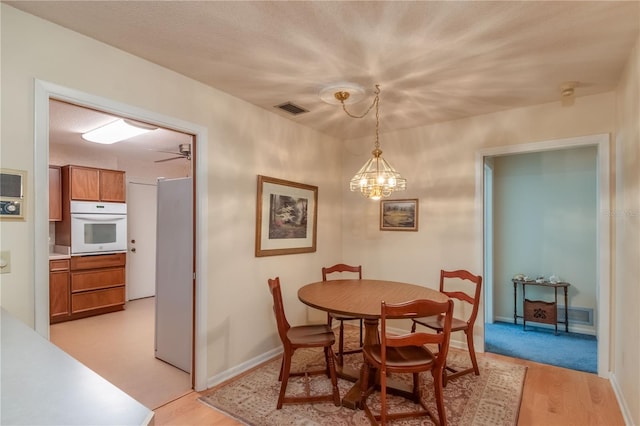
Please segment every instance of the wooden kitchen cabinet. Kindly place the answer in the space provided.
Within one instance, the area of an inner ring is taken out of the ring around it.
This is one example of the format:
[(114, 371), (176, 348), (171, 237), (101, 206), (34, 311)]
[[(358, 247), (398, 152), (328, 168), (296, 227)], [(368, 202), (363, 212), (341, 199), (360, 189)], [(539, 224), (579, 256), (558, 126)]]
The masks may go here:
[(71, 256), (70, 268), (71, 318), (73, 319), (115, 311), (124, 309), (126, 284), (125, 273), (126, 253), (116, 253), (112, 254), (87, 256)]
[(50, 322), (54, 323), (72, 320), (120, 310), (124, 309), (126, 293), (126, 276), (125, 271), (126, 253), (87, 256), (73, 256), (69, 259), (57, 260), (50, 260)]
[(121, 202), (125, 202), (125, 172), (121, 171), (69, 165), (62, 168), (63, 191), (69, 200), (88, 201)]
[(64, 259), (60, 260), (50, 260), (49, 286), (50, 304), (50, 323), (54, 323), (68, 320), (70, 313), (70, 263), (69, 259)]
[(100, 169), (100, 175), (99, 179), (100, 185), (100, 201), (117, 202), (125, 202), (125, 173), (122, 171), (117, 171)]
[(61, 169), (59, 166), (49, 166), (49, 221), (62, 221), (62, 192)]

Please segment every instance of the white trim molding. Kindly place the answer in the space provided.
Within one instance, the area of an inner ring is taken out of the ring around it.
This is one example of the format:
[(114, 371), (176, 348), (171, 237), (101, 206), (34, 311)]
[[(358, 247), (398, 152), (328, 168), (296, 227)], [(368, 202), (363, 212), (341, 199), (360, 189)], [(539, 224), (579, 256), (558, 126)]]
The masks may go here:
[[(611, 370), (610, 361), (610, 349), (611, 341), (610, 334), (611, 314), (610, 310), (611, 298), (611, 287), (610, 282), (611, 270), (610, 247), (611, 218), (610, 211), (610, 134), (599, 134), (577, 137), (544, 141), (482, 149), (476, 152), (475, 170), (476, 174), (476, 189), (475, 200), (476, 222), (478, 235), (483, 235), (484, 163), (486, 157), (499, 156), (513, 154), (528, 153), (591, 146), (597, 147), (597, 208), (598, 212), (597, 231), (597, 303), (596, 326), (598, 341), (598, 376), (608, 379)], [(478, 243), (477, 250), (482, 253), (484, 242), (484, 236)], [(482, 333), (482, 343), (484, 343), (484, 327)]]
[[(194, 357), (193, 376), (195, 391), (206, 390), (207, 382), (207, 257), (207, 246), (205, 236), (209, 235), (207, 228), (207, 161), (208, 129), (203, 126), (69, 88), (41, 80), (35, 79), (34, 136), (34, 178), (35, 194), (48, 194), (49, 129), (49, 99), (56, 99), (157, 125), (179, 131), (195, 135), (196, 152), (195, 163), (196, 192), (195, 196), (196, 251)], [(49, 340), (48, 234), (48, 197), (35, 197), (34, 202), (35, 219), (34, 256), (35, 330)]]

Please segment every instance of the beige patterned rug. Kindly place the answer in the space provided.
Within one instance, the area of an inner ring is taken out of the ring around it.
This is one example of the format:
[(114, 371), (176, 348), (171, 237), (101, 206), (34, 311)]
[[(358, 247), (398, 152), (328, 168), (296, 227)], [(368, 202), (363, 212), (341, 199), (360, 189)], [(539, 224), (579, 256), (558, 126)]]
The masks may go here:
[[(278, 357), (239, 377), (217, 387), (211, 392), (200, 398), (202, 402), (248, 425), (261, 426), (302, 425), (368, 425), (369, 421), (363, 411), (334, 406), (332, 403), (301, 404), (285, 404), (280, 411), (275, 408), (280, 386), (278, 379), (281, 358)], [(479, 357), (480, 376), (468, 374), (449, 382), (444, 391), (444, 395), (448, 424), (453, 425), (515, 426), (517, 422), (526, 367)], [(305, 395), (305, 380), (309, 381), (311, 392), (330, 393), (329, 381), (324, 375), (290, 378), (287, 395)], [(322, 350), (296, 350), (292, 370), (323, 365)], [(387, 395), (390, 411), (412, 410), (413, 403), (401, 397)], [(429, 372), (420, 377), (426, 390), (423, 395), (432, 412), (436, 413), (435, 404), (431, 402), (433, 398), (432, 378)], [(451, 349), (448, 361), (449, 365), (469, 365), (469, 358), (466, 352)], [(395, 421), (393, 425), (428, 425), (433, 424), (426, 418)], [(362, 360), (362, 353), (346, 356), (346, 363), (356, 367)], [(354, 384), (350, 381), (339, 379), (340, 393), (343, 397)], [(379, 410), (379, 393), (377, 392), (367, 400), (375, 413)], [(408, 375), (400, 379), (410, 381), (412, 377)]]

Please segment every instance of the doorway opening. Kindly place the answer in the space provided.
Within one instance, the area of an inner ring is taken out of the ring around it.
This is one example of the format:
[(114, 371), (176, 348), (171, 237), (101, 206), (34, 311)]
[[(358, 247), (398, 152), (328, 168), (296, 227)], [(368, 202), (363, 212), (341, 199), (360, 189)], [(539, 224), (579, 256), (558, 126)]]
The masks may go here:
[[(476, 176), (479, 183), (476, 194), (484, 219), (478, 223), (482, 226), (485, 282), (484, 313), (485, 323), (490, 324), (495, 320), (513, 324), (514, 315), (522, 331), (522, 289), (516, 289), (515, 296), (511, 279), (516, 272), (527, 275), (538, 273), (548, 279), (554, 271), (509, 271), (510, 276), (506, 277), (504, 267), (500, 270), (494, 260), (496, 248), (500, 243), (492, 238), (495, 234), (495, 228), (503, 225), (504, 216), (498, 222), (492, 201), (496, 190), (490, 182), (494, 172), (493, 163), (496, 159), (517, 154), (544, 155), (553, 151), (576, 149), (582, 152), (595, 151), (595, 168), (592, 172), (595, 180), (595, 194), (591, 194), (594, 199), (595, 211), (591, 210), (593, 239), (592, 244), (594, 264), (590, 279), (595, 281), (595, 288), (591, 289), (593, 296), (590, 303), (595, 303), (592, 327), (582, 326), (576, 321), (569, 320), (570, 331), (593, 333), (597, 336), (597, 371), (602, 378), (608, 374), (609, 366), (608, 354), (610, 342), (608, 337), (610, 292), (609, 279), (610, 264), (609, 255), (609, 223), (607, 213), (609, 206), (609, 193), (608, 156), (609, 136), (605, 134), (489, 149), (478, 153), (476, 165)], [(542, 257), (551, 255), (563, 242), (553, 241), (553, 232), (547, 235), (551, 250), (542, 254)], [(572, 311), (572, 298), (580, 303), (586, 289), (581, 289), (581, 294), (569, 292), (569, 310)], [(545, 299), (545, 295), (538, 291), (531, 293), (531, 289), (527, 287), (527, 299)], [(528, 208), (527, 204), (508, 207), (514, 216)], [(532, 220), (523, 213), (520, 222), (523, 227)], [(531, 203), (536, 203), (536, 194), (530, 193)], [(558, 305), (563, 305), (561, 289), (559, 292)], [(527, 328), (541, 325), (527, 321)], [(564, 324), (559, 324), (559, 330), (565, 331)], [(527, 241), (518, 241), (513, 244), (527, 244)], [(483, 330), (486, 339), (489, 326)], [(570, 211), (555, 213), (571, 215)], [(506, 257), (499, 253), (501, 263)], [(564, 217), (565, 222), (571, 221), (571, 217)], [(576, 222), (573, 226), (585, 226)], [(577, 289), (582, 283), (574, 283)], [(514, 219), (514, 227), (519, 221)], [(551, 300), (555, 299), (551, 290)], [(514, 314), (514, 307), (518, 313)]]
[(48, 261), (49, 253), (47, 241), (48, 229), (48, 193), (49, 137), (49, 102), (53, 99), (123, 117), (141, 121), (194, 136), (193, 157), (194, 182), (193, 186), (194, 228), (201, 232), (194, 233), (192, 266), (193, 274), (192, 287), (194, 288), (192, 329), (193, 339), (191, 370), (191, 385), (196, 390), (206, 389), (206, 263), (201, 260), (206, 258), (206, 246), (198, 235), (206, 235), (206, 202), (203, 201), (206, 194), (206, 164), (201, 158), (206, 158), (206, 147), (207, 131), (204, 127), (177, 119), (50, 83), (36, 80), (35, 123), (35, 159), (34, 176), (35, 186), (38, 193), (47, 194), (47, 197), (37, 197), (35, 201), (36, 244), (35, 255), (35, 318), (36, 332), (49, 339), (49, 310)]

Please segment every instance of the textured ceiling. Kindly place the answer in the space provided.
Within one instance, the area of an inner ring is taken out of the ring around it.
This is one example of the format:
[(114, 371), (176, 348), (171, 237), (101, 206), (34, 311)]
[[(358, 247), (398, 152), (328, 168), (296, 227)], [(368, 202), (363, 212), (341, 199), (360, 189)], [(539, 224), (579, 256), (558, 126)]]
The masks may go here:
[[(427, 1), (332, 2), (322, 1), (281, 2), (219, 1), (34, 1), (5, 3), (126, 51), (200, 81), (297, 122), (341, 138), (372, 135), (372, 121), (350, 119), (335, 105), (324, 103), (318, 94), (326, 86), (349, 81), (366, 87), (369, 98), (350, 107), (355, 112), (365, 111), (375, 84), (381, 84), (381, 132), (412, 127), (523, 106), (560, 100), (559, 88), (564, 81), (578, 81), (577, 97), (613, 90), (638, 35), (640, 12), (638, 1), (555, 2)], [(288, 100), (310, 111), (295, 117), (273, 107)]]
[[(153, 161), (161, 161), (179, 156), (179, 144), (191, 144), (192, 136), (184, 133), (162, 128), (157, 128), (151, 132), (133, 137), (123, 142), (107, 145), (87, 142), (82, 139), (82, 134), (94, 129), (105, 125), (119, 118), (106, 113), (56, 100), (49, 100), (49, 139), (51, 150), (60, 145), (74, 146), (81, 147), (86, 152), (92, 151), (95, 156), (108, 155), (116, 155), (140, 160)], [(188, 161), (178, 157), (180, 163)]]

